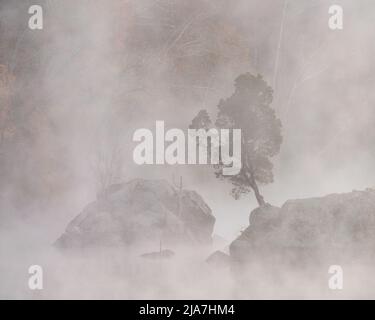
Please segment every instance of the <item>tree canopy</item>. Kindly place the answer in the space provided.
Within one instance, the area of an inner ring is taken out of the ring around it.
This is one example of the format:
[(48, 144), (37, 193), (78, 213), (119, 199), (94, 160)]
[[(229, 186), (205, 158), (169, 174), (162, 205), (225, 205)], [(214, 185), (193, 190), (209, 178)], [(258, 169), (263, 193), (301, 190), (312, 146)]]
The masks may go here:
[[(242, 166), (239, 174), (232, 176), (223, 176), (223, 165), (214, 166), (216, 177), (223, 179), (227, 179), (234, 185), (231, 193), (236, 200), (242, 195), (254, 190), (257, 201), (260, 206), (265, 204), (263, 197), (260, 193), (258, 187), (258, 183), (265, 184), (273, 182), (273, 165), (270, 159), (279, 153), (282, 141), (281, 128), (281, 122), (276, 116), (274, 109), (270, 108), (273, 98), (273, 90), (260, 75), (255, 76), (249, 73), (246, 73), (239, 76), (235, 81), (235, 91), (229, 98), (221, 100), (218, 105), (218, 110), (215, 125), (216, 127), (226, 129), (241, 129), (241, 156)], [(192, 121), (190, 128), (203, 128), (207, 130), (213, 125), (208, 112), (202, 109)]]

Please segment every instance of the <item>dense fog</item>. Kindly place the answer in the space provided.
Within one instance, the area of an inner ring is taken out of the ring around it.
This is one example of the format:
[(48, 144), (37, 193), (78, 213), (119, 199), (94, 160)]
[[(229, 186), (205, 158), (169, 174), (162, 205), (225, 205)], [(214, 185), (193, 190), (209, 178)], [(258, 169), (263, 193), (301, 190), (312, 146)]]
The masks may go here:
[[(239, 0), (230, 2), (222, 0), (89, 0), (38, 0), (43, 9), (43, 30), (31, 30), (28, 26), (32, 1), (0, 0), (0, 298), (254, 298), (315, 298), (370, 297), (372, 289), (368, 280), (358, 276), (371, 270), (371, 265), (354, 263), (346, 268), (349, 290), (335, 295), (326, 288), (328, 265), (308, 266), (304, 275), (291, 268), (274, 278), (274, 270), (267, 271), (255, 261), (246, 271), (263, 279), (260, 284), (239, 280), (231, 268), (209, 266), (204, 260), (217, 248), (228, 253), (228, 247), (249, 224), (249, 213), (258, 206), (252, 191), (236, 201), (230, 194), (230, 182), (217, 180), (211, 167), (204, 165), (136, 165), (133, 160), (133, 132), (140, 127), (155, 131), (155, 121), (162, 120), (167, 128), (187, 129), (198, 111), (205, 108), (214, 118), (220, 100), (232, 96), (236, 77), (245, 73), (260, 74), (273, 90), (272, 107), (282, 124), (282, 141), (280, 153), (272, 158), (274, 182), (258, 186), (267, 203), (280, 207), (289, 199), (311, 198), (374, 187), (375, 137), (374, 43), (375, 3), (370, 0)], [(172, 260), (152, 261), (139, 257), (142, 253), (159, 250), (159, 243), (145, 247), (106, 247), (61, 251), (53, 245), (73, 219), (111, 185), (138, 179), (163, 179), (178, 189), (178, 177), (182, 177), (183, 188), (196, 191), (210, 208), (215, 219), (213, 244), (176, 247)], [(27, 285), (29, 265), (42, 265), (44, 272), (44, 291), (30, 291)], [(344, 8), (344, 25), (342, 30), (331, 30), (328, 25), (329, 7), (335, 4)]]

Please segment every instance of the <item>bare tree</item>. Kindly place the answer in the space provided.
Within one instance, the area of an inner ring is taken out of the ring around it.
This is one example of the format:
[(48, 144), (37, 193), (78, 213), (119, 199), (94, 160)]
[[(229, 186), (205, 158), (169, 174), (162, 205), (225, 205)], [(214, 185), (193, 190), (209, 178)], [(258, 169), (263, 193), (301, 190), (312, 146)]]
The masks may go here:
[(112, 146), (96, 150), (95, 159), (93, 165), (93, 170), (96, 178), (97, 188), (98, 194), (105, 195), (106, 190), (112, 185), (120, 182), (122, 177), (123, 161), (121, 148), (117, 146)]

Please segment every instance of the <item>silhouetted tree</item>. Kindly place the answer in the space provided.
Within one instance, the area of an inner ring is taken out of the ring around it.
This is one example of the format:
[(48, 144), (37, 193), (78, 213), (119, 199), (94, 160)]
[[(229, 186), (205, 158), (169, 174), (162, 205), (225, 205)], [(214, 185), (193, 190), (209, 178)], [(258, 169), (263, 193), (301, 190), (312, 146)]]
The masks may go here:
[[(214, 165), (216, 176), (221, 179), (228, 179), (234, 186), (231, 193), (236, 200), (243, 194), (249, 193), (252, 189), (260, 207), (265, 204), (263, 197), (259, 192), (258, 183), (266, 184), (273, 182), (273, 165), (270, 158), (278, 154), (280, 150), (280, 146), (282, 142), (281, 127), (281, 121), (276, 117), (275, 112), (270, 106), (273, 98), (273, 90), (263, 79), (260, 75), (255, 76), (249, 73), (238, 76), (235, 82), (235, 92), (227, 99), (221, 100), (218, 106), (217, 118), (215, 124), (217, 128), (241, 129), (241, 156), (242, 166), (239, 174), (232, 176), (223, 176), (223, 165)], [(191, 123), (190, 128), (200, 128), (209, 129), (212, 124), (207, 110), (201, 110)]]

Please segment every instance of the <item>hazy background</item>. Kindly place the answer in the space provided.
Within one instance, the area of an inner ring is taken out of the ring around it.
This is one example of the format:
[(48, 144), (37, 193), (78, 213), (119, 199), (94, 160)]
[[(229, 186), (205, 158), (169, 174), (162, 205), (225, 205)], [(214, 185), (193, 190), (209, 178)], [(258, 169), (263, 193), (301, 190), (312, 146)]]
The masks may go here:
[[(253, 193), (236, 202), (229, 194), (230, 186), (217, 180), (209, 166), (159, 166), (137, 167), (132, 160), (134, 130), (142, 127), (153, 129), (156, 120), (164, 120), (168, 127), (186, 128), (198, 110), (206, 108), (214, 114), (219, 100), (232, 95), (234, 78), (245, 72), (260, 73), (274, 89), (273, 107), (283, 124), (283, 141), (280, 154), (274, 161), (275, 183), (260, 187), (266, 201), (276, 205), (282, 205), (287, 199), (316, 196), (375, 186), (375, 175), (372, 169), (375, 159), (374, 58), (375, 3), (371, 0), (344, 1), (314, 0), (239, 0), (230, 2), (222, 0), (167, 1), (145, 0), (37, 1), (44, 9), (44, 30), (28, 30), (28, 9), (35, 1), (12, 1), (0, 0), (0, 51), (1, 77), (0, 206), (1, 268), (6, 268), (6, 259), (12, 259), (14, 252), (22, 253), (53, 242), (65, 228), (66, 224), (89, 202), (94, 200), (100, 188), (100, 174), (106, 170), (106, 163), (115, 157), (117, 164), (115, 181), (128, 180), (135, 177), (172, 179), (173, 175), (183, 177), (184, 187), (195, 190), (203, 196), (216, 217), (215, 232), (231, 242), (248, 223), (249, 212), (257, 206)], [(328, 9), (334, 3), (344, 7), (344, 30), (334, 31), (328, 28)]]

